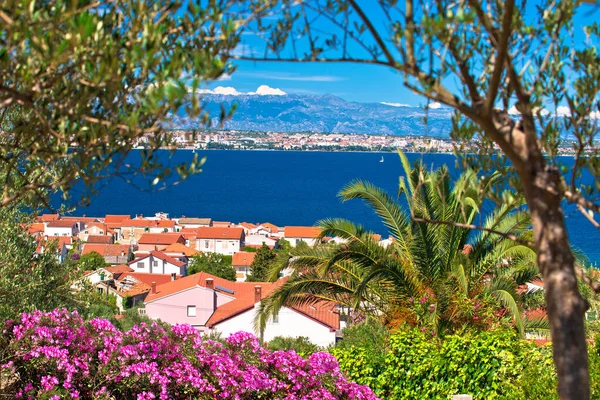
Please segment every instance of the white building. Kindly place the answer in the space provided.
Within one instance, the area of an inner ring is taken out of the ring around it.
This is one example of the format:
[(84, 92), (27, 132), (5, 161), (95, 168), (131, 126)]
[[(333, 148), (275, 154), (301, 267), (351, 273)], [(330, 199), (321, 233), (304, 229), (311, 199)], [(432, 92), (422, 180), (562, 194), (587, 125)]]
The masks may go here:
[(44, 235), (51, 237), (54, 236), (76, 236), (79, 232), (78, 225), (76, 221), (70, 220), (57, 220), (55, 221), (51, 221), (45, 224)]
[(243, 228), (229, 228), (207, 227), (201, 227), (193, 230), (196, 240), (196, 250), (205, 253), (216, 253), (226, 255), (232, 255), (235, 253), (240, 251), (245, 245), (245, 236)]
[(136, 272), (155, 274), (175, 274), (184, 276), (187, 272), (187, 264), (158, 251), (153, 251), (148, 254), (142, 256), (130, 262), (129, 261), (129, 266)]
[(303, 242), (307, 243), (311, 247), (320, 242), (319, 238), (322, 230), (318, 227), (308, 226), (286, 226), (284, 229), (284, 238), (289, 242), (292, 247), (295, 247), (298, 243)]

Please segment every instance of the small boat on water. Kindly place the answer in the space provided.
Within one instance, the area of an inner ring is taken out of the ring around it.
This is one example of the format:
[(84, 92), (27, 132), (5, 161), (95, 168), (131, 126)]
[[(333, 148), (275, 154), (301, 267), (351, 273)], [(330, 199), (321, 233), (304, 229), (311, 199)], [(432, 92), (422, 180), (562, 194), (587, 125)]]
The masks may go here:
[(384, 157), (382, 156), (379, 162), (382, 163), (384, 162)]

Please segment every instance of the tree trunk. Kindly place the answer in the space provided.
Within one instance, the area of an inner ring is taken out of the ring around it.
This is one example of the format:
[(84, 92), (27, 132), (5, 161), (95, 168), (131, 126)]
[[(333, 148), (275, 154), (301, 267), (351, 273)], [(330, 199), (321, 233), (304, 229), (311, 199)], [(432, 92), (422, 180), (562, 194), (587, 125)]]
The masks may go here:
[(527, 171), (519, 171), (523, 181), (524, 191), (530, 211), (537, 250), (538, 265), (544, 279), (547, 310), (551, 331), (554, 361), (558, 376), (558, 392), (561, 400), (588, 400), (590, 395), (587, 348), (584, 325), (584, 317), (588, 304), (579, 294), (574, 266), (574, 257), (570, 249), (561, 203), (560, 176), (558, 172), (548, 167), (543, 159), (526, 164)]

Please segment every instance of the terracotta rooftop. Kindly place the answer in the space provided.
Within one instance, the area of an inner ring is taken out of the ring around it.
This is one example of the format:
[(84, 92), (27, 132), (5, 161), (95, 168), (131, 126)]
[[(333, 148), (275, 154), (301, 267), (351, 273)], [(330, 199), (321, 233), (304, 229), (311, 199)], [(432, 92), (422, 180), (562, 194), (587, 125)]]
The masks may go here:
[(45, 222), (55, 221), (60, 219), (60, 215), (58, 214), (44, 214), (39, 217), (39, 219), (40, 221)]
[[(223, 292), (227, 295), (235, 297), (235, 299), (218, 307), (206, 323), (210, 327), (249, 310), (253, 309), (255, 305), (255, 287), (260, 285), (262, 298), (268, 297), (272, 292), (284, 283), (286, 279), (281, 279), (276, 282), (232, 282), (204, 272), (200, 272), (186, 277), (157, 286), (156, 293), (149, 293), (144, 302), (148, 303), (195, 287), (206, 287), (206, 278), (213, 279), (213, 288), (222, 287), (234, 293)], [(327, 326), (333, 330), (339, 329), (339, 315), (336, 311), (333, 303), (327, 302), (322, 302), (317, 304), (290, 308), (314, 320)]]
[(211, 218), (191, 218), (183, 217), (178, 220), (178, 224), (180, 225), (184, 225), (188, 224), (193, 225), (211, 225)]
[(72, 220), (53, 220), (55, 221), (48, 222), (47, 227), (54, 228), (69, 228), (73, 227), (76, 223), (76, 221)]
[(148, 244), (155, 245), (153, 244), (169, 245), (175, 243), (180, 242), (184, 240), (183, 236), (179, 233), (145, 233), (139, 238), (138, 244)]
[(104, 220), (105, 223), (121, 223), (126, 220), (130, 220), (131, 216), (129, 215), (106, 215), (106, 216)]
[[(157, 290), (162, 285), (172, 281), (172, 276), (169, 274), (156, 274), (137, 272), (126, 272), (119, 277), (119, 281), (122, 281), (129, 277), (133, 278), (138, 281), (146, 284), (150, 286), (154, 282), (157, 286)], [(180, 280), (182, 279), (181, 275), (177, 275), (175, 280)]]
[(186, 264), (182, 262), (161, 252), (157, 251), (153, 251), (149, 254), (147, 254), (140, 257), (128, 263), (130, 265), (134, 264), (150, 256), (163, 260), (178, 267), (182, 267)]
[(312, 226), (286, 226), (284, 229), (284, 237), (307, 238), (317, 238), (321, 233), (321, 228)]
[(139, 219), (127, 219), (129, 220), (124, 220), (120, 222), (120, 226), (123, 227), (152, 227), (157, 226), (157, 221), (155, 220)]
[(256, 255), (256, 253), (251, 252), (247, 252), (241, 251), (243, 252), (238, 252), (233, 254), (232, 261), (232, 266), (250, 266), (252, 263)]
[(129, 245), (111, 244), (86, 243), (83, 247), (82, 255), (87, 254), (94, 251), (106, 257), (111, 256), (111, 257), (120, 256), (124, 253), (124, 257), (128, 255), (130, 247)]
[(271, 233), (278, 233), (279, 231), (279, 227), (273, 224), (266, 222), (261, 224), (259, 224), (266, 228), (270, 230)]
[(190, 231), (186, 231), (186, 233), (194, 233), (197, 239), (225, 239), (240, 240), (244, 232), (242, 228), (229, 228), (207, 227), (200, 227), (198, 228), (194, 228)]
[(112, 274), (116, 274), (129, 272), (133, 272), (134, 270), (127, 265), (126, 264), (122, 264), (120, 265), (116, 265), (107, 267), (103, 267), (104, 270)]
[(189, 257), (200, 253), (196, 250), (181, 243), (173, 243), (165, 248), (162, 252), (169, 253), (180, 253), (185, 255)]
[(87, 242), (88, 243), (90, 243), (111, 244), (113, 240), (112, 236), (104, 235), (88, 235)]

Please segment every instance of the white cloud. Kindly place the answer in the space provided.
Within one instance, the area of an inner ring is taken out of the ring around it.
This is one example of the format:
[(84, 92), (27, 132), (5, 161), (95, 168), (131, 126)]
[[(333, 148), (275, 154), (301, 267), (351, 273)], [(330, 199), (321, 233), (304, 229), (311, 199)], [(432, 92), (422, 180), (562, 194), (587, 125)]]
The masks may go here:
[(433, 102), (428, 105), (428, 108), (433, 109), (438, 109), (442, 107), (442, 105), (438, 102)]
[(511, 106), (507, 112), (509, 113), (507, 114), (514, 115), (519, 115), (521, 114), (517, 109), (515, 105)]
[(230, 95), (234, 96), (245, 95), (285, 95), (287, 93), (278, 88), (272, 88), (266, 85), (260, 85), (255, 92), (249, 92), (245, 93), (239, 91), (233, 87), (219, 86), (213, 89), (197, 89), (195, 93), (202, 94), (207, 94)]
[(394, 107), (412, 107), (408, 104), (401, 103), (387, 102), (380, 102), (380, 104), (381, 104)]
[(272, 88), (267, 85), (262, 85), (257, 88), (256, 92), (249, 92), (246, 94), (251, 95), (286, 95), (286, 92), (285, 92), (278, 88)]
[(555, 111), (558, 116), (570, 116), (571, 114), (569, 107), (565, 106), (558, 106)]
[(232, 79), (231, 75), (224, 73), (216, 80), (219, 81), (228, 81)]

